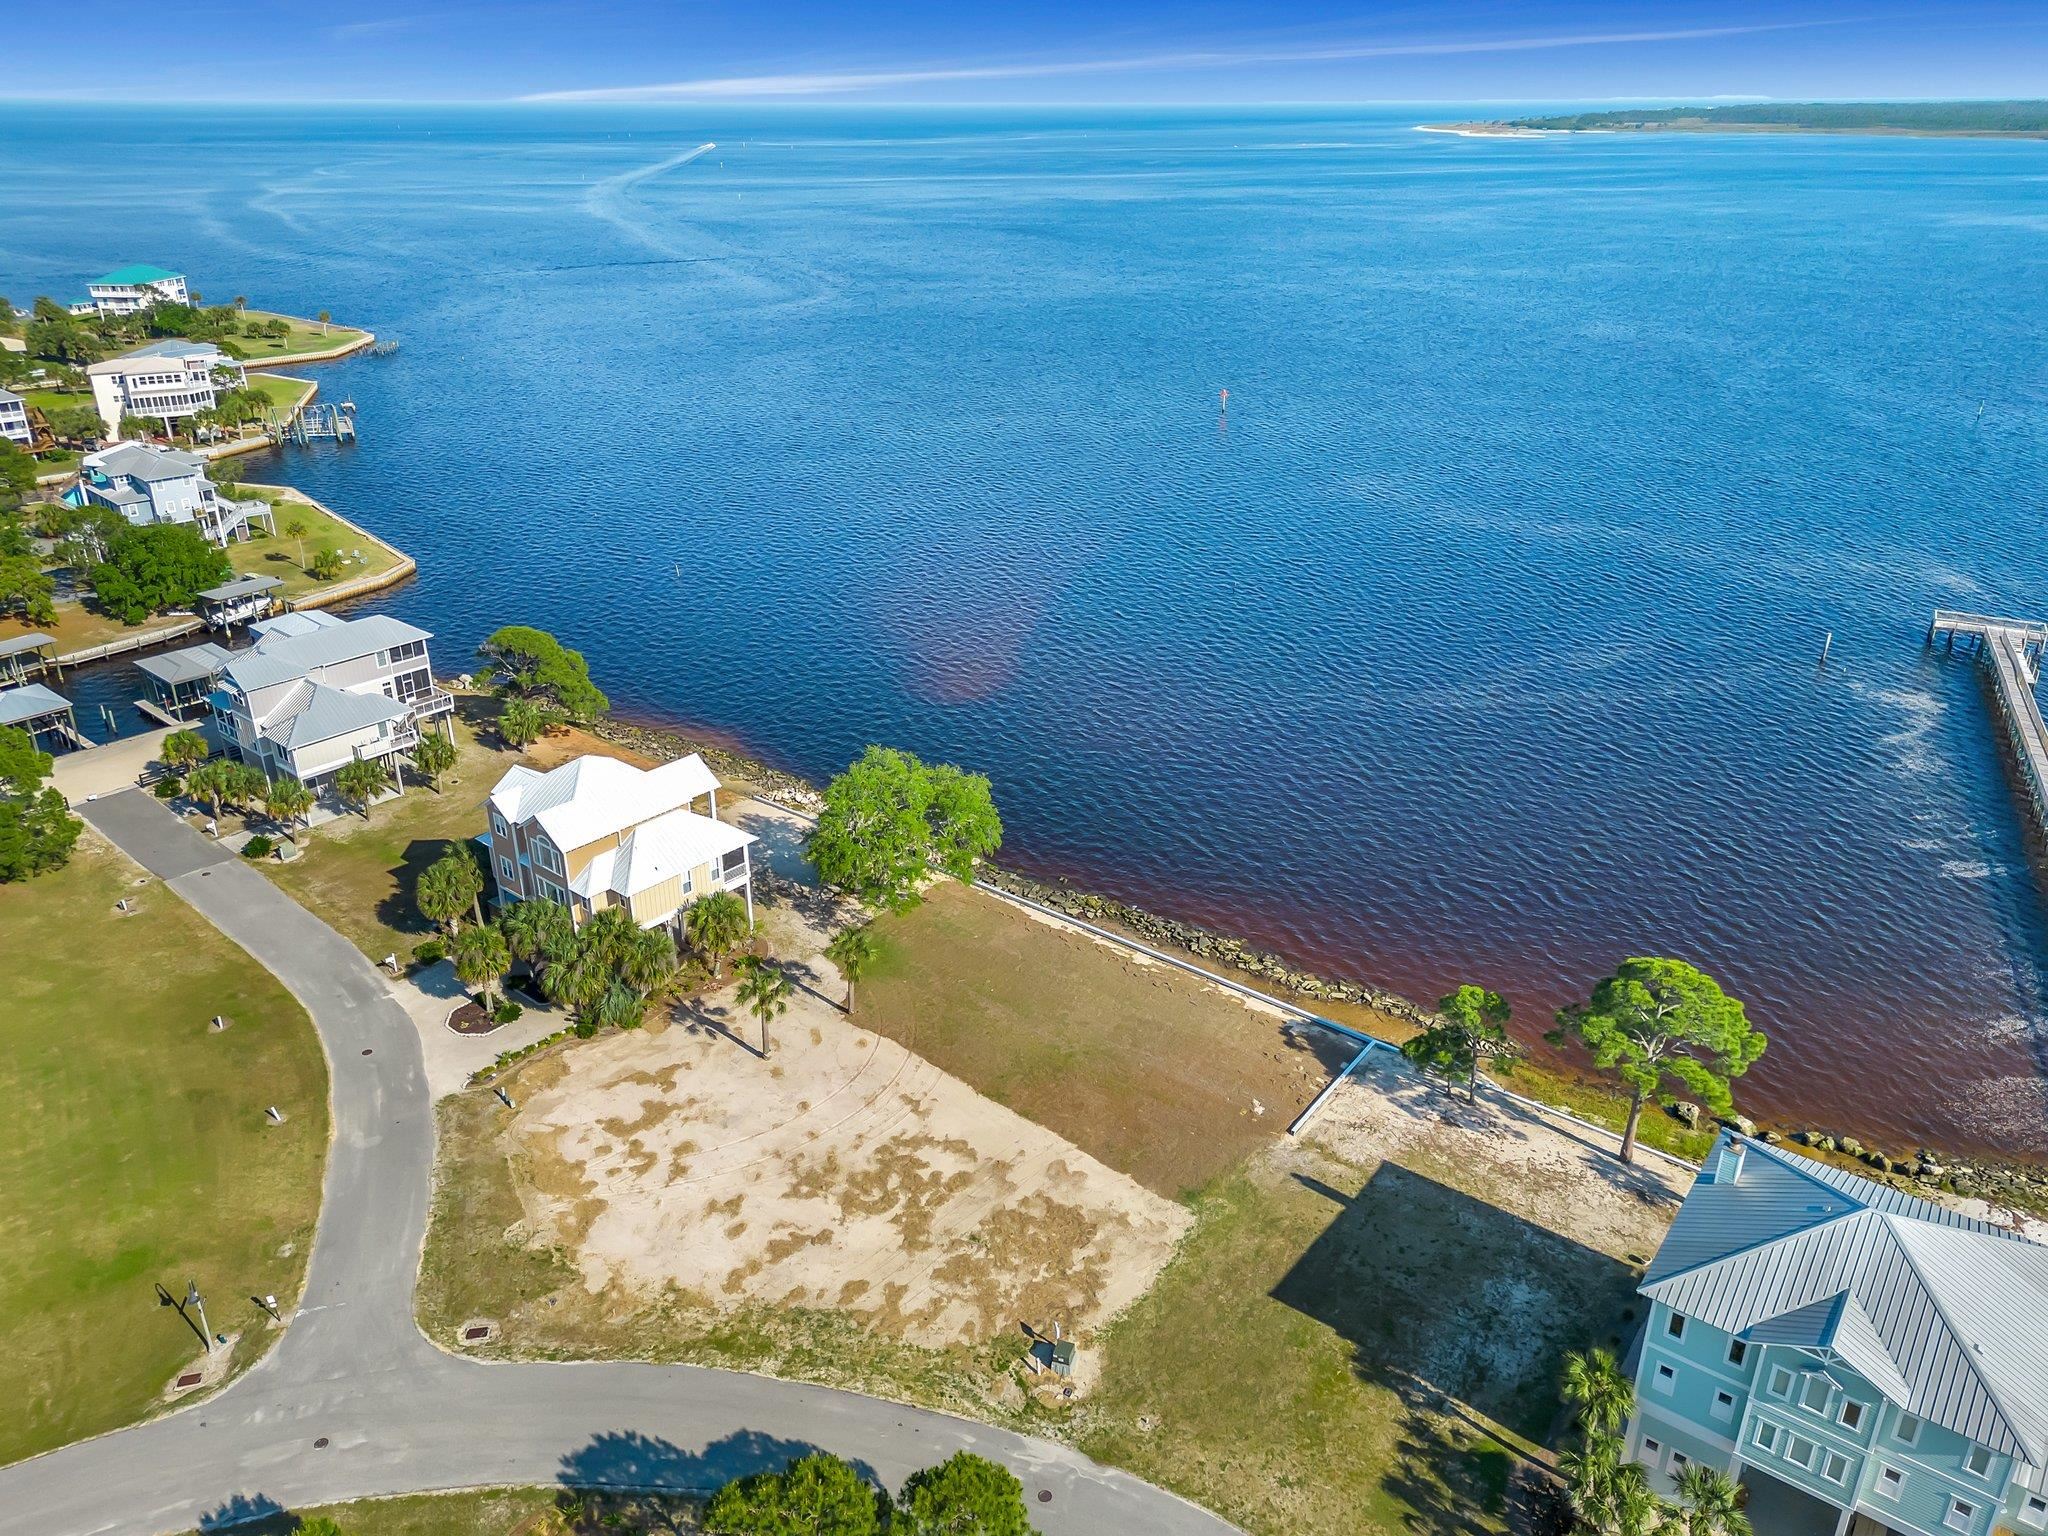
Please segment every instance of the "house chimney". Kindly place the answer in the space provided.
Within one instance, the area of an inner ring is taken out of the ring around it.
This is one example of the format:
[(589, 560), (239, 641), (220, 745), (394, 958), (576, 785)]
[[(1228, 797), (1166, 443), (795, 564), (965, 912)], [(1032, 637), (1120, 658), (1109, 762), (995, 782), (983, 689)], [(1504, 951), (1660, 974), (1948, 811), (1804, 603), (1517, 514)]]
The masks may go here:
[(1732, 1133), (1726, 1133), (1717, 1145), (1712, 1166), (1712, 1181), (1716, 1184), (1733, 1184), (1738, 1182), (1744, 1159), (1745, 1145)]

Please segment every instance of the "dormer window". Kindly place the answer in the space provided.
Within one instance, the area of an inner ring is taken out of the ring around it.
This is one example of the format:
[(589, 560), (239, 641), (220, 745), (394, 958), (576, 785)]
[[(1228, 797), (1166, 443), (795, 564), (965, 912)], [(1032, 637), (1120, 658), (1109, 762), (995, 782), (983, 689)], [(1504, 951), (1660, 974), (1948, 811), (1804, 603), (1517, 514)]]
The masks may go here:
[(1971, 1474), (1980, 1478), (1989, 1478), (1993, 1463), (1993, 1453), (1986, 1447), (1980, 1444), (1972, 1444), (1965, 1458), (1966, 1467)]

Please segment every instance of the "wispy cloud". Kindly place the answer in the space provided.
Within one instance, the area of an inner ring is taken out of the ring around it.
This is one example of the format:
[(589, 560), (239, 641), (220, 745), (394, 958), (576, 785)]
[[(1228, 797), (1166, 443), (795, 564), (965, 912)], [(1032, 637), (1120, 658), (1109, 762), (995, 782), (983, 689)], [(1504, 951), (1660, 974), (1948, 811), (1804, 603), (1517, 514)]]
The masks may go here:
[(422, 18), (415, 16), (393, 16), (334, 24), (326, 28), (327, 37), (336, 41), (355, 41), (380, 37), (412, 30), (418, 26)]
[(1425, 41), (1355, 41), (1293, 46), (1275, 45), (1162, 52), (1112, 57), (951, 64), (805, 73), (721, 76), (670, 82), (536, 93), (523, 98), (530, 101), (635, 101), (856, 94), (900, 86), (1161, 71), (1215, 69), (1256, 65), (1337, 62), (1386, 58), (1515, 52), (1703, 40), (1841, 24), (1844, 18), (1675, 29)]

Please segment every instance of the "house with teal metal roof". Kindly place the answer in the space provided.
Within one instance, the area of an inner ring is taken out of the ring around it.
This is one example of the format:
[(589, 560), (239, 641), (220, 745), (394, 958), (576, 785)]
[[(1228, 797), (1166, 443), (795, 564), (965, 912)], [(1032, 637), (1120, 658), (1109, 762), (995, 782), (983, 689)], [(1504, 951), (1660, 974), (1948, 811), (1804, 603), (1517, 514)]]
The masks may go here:
[(159, 302), (185, 304), (189, 302), (186, 277), (149, 264), (133, 264), (116, 269), (88, 283), (87, 309), (91, 312), (110, 316), (131, 314)]
[(1635, 1354), (1636, 1410), (1627, 1429), (1627, 1450), (1667, 1495), (1677, 1474), (1695, 1462), (1727, 1472), (1743, 1485), (1757, 1536), (2035, 1536), (2048, 1531), (2048, 1248), (1988, 1223), (1772, 1145), (1726, 1133), (1711, 1153), (1639, 1288), (1651, 1306)]

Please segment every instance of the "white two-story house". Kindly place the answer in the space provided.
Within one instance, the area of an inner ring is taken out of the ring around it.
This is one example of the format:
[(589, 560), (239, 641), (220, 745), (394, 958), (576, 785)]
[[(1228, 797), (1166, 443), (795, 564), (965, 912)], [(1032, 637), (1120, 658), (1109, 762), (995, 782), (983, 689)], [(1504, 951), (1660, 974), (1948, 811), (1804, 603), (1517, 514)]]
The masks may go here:
[(386, 760), (397, 786), (403, 788), (403, 764), (397, 760), (437, 721), (452, 734), (453, 697), (433, 684), (427, 646), (429, 633), (385, 615), (349, 620), (312, 612), (286, 614), (251, 625), (258, 637), (254, 647), (233, 654), (222, 668), (210, 702), (216, 731), (230, 756), (255, 765), (269, 777), (290, 776), (320, 791), (347, 762), (368, 759)]
[(0, 438), (26, 449), (33, 445), (34, 432), (25, 400), (19, 395), (5, 389), (0, 389)]
[(717, 779), (697, 753), (647, 770), (603, 756), (582, 756), (545, 773), (517, 765), (503, 776), (489, 797), (487, 843), (500, 906), (535, 897), (568, 906), (577, 925), (610, 906), (623, 906), (643, 928), (670, 924), (697, 900), (717, 890), (742, 895), (752, 920), (750, 835), (716, 818)]
[(193, 523), (216, 546), (248, 537), (251, 524), (258, 524), (275, 533), (274, 520), (269, 504), (257, 499), (236, 499), (222, 494), (206, 475), (207, 460), (193, 454), (142, 443), (119, 443), (86, 456), (81, 462), (78, 484), (65, 498), (73, 505), (99, 504), (113, 508), (132, 524)]
[(244, 365), (212, 343), (168, 337), (86, 367), (86, 374), (109, 437), (118, 436), (124, 416), (170, 423), (215, 408), (223, 387), (238, 387), (247, 381)]
[(160, 302), (189, 304), (186, 277), (149, 264), (133, 264), (108, 273), (88, 283), (88, 300), (72, 306), (73, 313), (113, 316), (132, 314)]
[(1729, 1133), (1716, 1144), (1646, 1275), (1640, 1291), (1651, 1303), (1640, 1345), (1628, 1449), (1666, 1493), (1677, 1473), (1695, 1462), (1729, 1472), (1747, 1489), (1749, 1516), (1758, 1536), (1979, 1536), (2048, 1533), (2048, 1247), (1829, 1165)]

